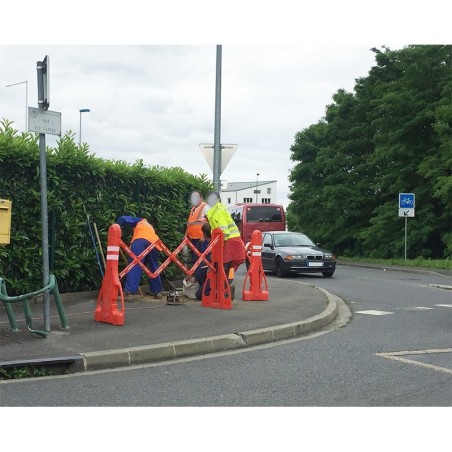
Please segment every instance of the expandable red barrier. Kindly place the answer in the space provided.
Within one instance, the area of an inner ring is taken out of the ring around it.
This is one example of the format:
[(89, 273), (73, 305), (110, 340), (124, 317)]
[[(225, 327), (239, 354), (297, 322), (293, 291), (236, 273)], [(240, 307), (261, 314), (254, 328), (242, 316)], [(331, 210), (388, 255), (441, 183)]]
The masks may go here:
[(232, 303), (230, 286), (224, 270), (223, 261), (223, 249), (224, 235), (220, 228), (212, 230), (212, 241), (217, 241), (219, 244), (212, 249), (212, 263), (214, 263), (215, 271), (211, 271), (207, 273), (207, 278), (203, 289), (202, 302), (202, 306), (206, 307), (224, 309), (232, 309)]
[[(101, 288), (97, 301), (94, 318), (97, 321), (109, 323), (116, 325), (124, 325), (125, 319), (124, 297), (120, 281), (135, 265), (139, 265), (149, 278), (154, 278), (163, 272), (172, 261), (185, 273), (191, 276), (202, 263), (209, 267), (205, 288), (202, 299), (202, 306), (223, 309), (232, 309), (232, 302), (230, 286), (224, 270), (223, 259), (224, 236), (220, 229), (213, 229), (212, 234), (212, 239), (207, 249), (202, 254), (186, 237), (172, 253), (160, 239), (152, 244), (137, 257), (121, 239), (121, 228), (117, 223), (110, 226), (108, 234), (107, 261), (106, 269)], [(257, 230), (253, 232), (250, 246), (250, 267), (244, 281), (242, 293), (244, 301), (268, 301), (268, 284), (262, 267), (261, 254), (262, 233)], [(157, 246), (168, 256), (155, 272), (151, 272), (147, 266), (142, 262), (145, 256)], [(190, 269), (181, 263), (177, 257), (186, 244), (199, 258)], [(122, 247), (132, 260), (120, 274), (118, 270), (119, 252)], [(249, 290), (244, 290), (248, 280), (250, 284)], [(211, 262), (207, 260), (207, 255), (211, 253)]]
[[(268, 301), (269, 297), (268, 286), (266, 276), (263, 269), (262, 262), (262, 235), (261, 231), (255, 230), (252, 234), (251, 241), (249, 246), (250, 260), (250, 265), (243, 284), (242, 295), (242, 299), (245, 301)], [(246, 290), (247, 281), (250, 287)]]
[[(108, 323), (115, 325), (124, 325), (125, 318), (124, 299), (123, 293), (118, 274), (118, 266), (121, 237), (121, 230), (119, 224), (114, 224), (110, 226), (108, 233), (108, 239), (106, 263), (106, 269), (102, 284), (97, 300), (94, 318), (96, 321)], [(118, 309), (118, 300), (120, 303), (120, 309)]]
[[(121, 239), (121, 229), (118, 224), (114, 224), (109, 227), (107, 251), (107, 266), (97, 301), (94, 318), (95, 320), (116, 325), (124, 325), (125, 318), (124, 297), (120, 281), (135, 265), (139, 265), (149, 278), (154, 278), (163, 272), (172, 261), (187, 275), (192, 276), (199, 265), (203, 264), (209, 267), (208, 277), (212, 288), (207, 298), (201, 303), (205, 307), (212, 307), (224, 309), (231, 309), (231, 295), (228, 281), (224, 273), (223, 262), (223, 233), (218, 229), (212, 230), (212, 239), (207, 249), (202, 253), (195, 247), (189, 239), (185, 238), (172, 253), (160, 239), (152, 244), (137, 257)], [(155, 272), (151, 272), (147, 266), (142, 262), (145, 256), (157, 246), (168, 256)], [(186, 244), (198, 257), (196, 263), (189, 269), (181, 263), (177, 257)], [(122, 247), (132, 260), (120, 274), (118, 270), (119, 252)], [(206, 256), (212, 252), (212, 262), (208, 261)], [(217, 290), (222, 286), (224, 290)], [(120, 302), (120, 307), (118, 310), (118, 302)]]

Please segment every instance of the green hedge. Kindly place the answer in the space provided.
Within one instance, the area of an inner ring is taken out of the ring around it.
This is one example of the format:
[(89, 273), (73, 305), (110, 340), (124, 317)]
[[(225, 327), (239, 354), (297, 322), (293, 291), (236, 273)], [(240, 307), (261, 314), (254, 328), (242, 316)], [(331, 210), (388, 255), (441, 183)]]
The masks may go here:
[[(189, 209), (189, 194), (193, 189), (205, 193), (212, 188), (205, 175), (194, 176), (180, 168), (146, 167), (141, 160), (132, 165), (122, 161), (109, 161), (90, 155), (87, 144), (80, 146), (74, 142), (74, 136), (70, 131), (58, 141), (56, 148), (47, 148), (49, 235), (51, 272), (56, 275), (61, 292), (95, 290), (100, 287), (101, 277), (87, 223), (84, 207), (89, 215), (91, 222), (95, 222), (105, 249), (108, 227), (121, 215), (135, 215), (148, 219), (171, 250), (180, 243)], [(0, 198), (12, 200), (11, 245), (0, 246), (0, 274), (8, 283), (8, 290), (13, 294), (35, 290), (42, 285), (42, 265), (39, 154), (38, 138), (34, 133), (20, 134), (12, 128), (10, 122), (3, 120), (0, 124)], [(126, 236), (122, 238), (127, 241), (131, 238)]]

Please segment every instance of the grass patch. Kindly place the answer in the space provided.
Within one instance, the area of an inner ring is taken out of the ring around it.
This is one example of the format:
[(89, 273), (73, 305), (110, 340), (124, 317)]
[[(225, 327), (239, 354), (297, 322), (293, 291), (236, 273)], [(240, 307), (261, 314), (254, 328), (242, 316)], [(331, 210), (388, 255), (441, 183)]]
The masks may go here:
[(415, 267), (437, 269), (452, 269), (452, 260), (448, 259), (427, 259), (423, 258), (409, 259), (405, 261), (404, 259), (388, 259), (366, 258), (340, 257), (339, 255), (338, 259), (339, 261), (348, 262), (354, 262), (376, 264), (384, 265), (389, 266), (396, 266)]

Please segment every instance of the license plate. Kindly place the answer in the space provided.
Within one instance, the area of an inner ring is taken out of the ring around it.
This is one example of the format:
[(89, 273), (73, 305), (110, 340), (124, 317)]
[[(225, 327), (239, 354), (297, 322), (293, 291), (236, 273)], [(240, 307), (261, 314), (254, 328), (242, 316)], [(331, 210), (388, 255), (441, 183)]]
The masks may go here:
[(309, 267), (323, 267), (323, 262), (308, 262)]

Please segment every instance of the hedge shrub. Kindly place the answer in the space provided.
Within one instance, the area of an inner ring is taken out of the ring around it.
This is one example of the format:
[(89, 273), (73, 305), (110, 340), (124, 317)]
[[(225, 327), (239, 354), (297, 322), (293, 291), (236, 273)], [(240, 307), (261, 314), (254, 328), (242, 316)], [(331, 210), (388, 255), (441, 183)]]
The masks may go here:
[[(90, 218), (91, 222), (95, 222), (105, 250), (108, 229), (119, 215), (134, 215), (148, 219), (164, 242), (173, 250), (181, 241), (189, 209), (189, 194), (193, 189), (205, 193), (212, 188), (205, 175), (195, 176), (180, 168), (148, 167), (140, 160), (133, 165), (122, 161), (111, 161), (99, 158), (90, 153), (87, 144), (80, 146), (74, 142), (74, 134), (69, 132), (58, 140), (56, 148), (47, 148), (48, 195), (50, 260), (51, 272), (56, 275), (61, 292), (95, 290), (100, 287), (101, 277), (88, 227), (84, 207)], [(0, 123), (0, 198), (13, 200), (12, 214), (11, 245), (0, 246), (0, 274), (8, 283), (7, 287), (11, 294), (28, 292), (42, 286), (41, 208), (40, 203), (39, 154), (38, 136), (31, 133), (18, 133), (6, 119)], [(127, 241), (131, 236), (122, 238)]]

